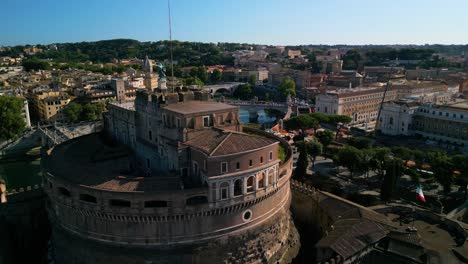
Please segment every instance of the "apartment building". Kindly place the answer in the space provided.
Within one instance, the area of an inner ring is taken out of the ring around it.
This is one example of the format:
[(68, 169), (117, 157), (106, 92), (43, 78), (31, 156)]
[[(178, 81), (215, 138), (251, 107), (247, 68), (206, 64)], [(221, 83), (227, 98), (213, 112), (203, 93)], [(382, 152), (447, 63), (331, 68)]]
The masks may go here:
[(40, 120), (40, 121), (49, 123), (57, 121), (61, 122), (65, 120), (65, 117), (62, 112), (65, 107), (70, 103), (71, 99), (69, 95), (62, 92), (51, 91), (49, 92), (42, 92), (34, 95), (33, 102), (34, 100), (34, 106)]

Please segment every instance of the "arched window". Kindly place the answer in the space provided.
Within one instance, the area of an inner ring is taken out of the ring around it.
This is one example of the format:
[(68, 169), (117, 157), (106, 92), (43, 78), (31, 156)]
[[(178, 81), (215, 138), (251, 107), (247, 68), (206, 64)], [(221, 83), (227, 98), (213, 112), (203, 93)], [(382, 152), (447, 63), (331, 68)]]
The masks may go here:
[(266, 179), (265, 174), (266, 173), (262, 172), (258, 174), (257, 178), (258, 184), (258, 188), (264, 188), (265, 186), (265, 181)]
[(254, 190), (254, 176), (250, 176), (247, 180), (247, 192), (253, 192)]
[(234, 196), (239, 196), (243, 194), (243, 183), (242, 179), (237, 179), (234, 184)]
[(274, 169), (270, 169), (268, 173), (268, 183), (269, 185), (274, 184)]
[(220, 199), (223, 200), (228, 199), (229, 197), (229, 183), (225, 182), (223, 182), (220, 186)]

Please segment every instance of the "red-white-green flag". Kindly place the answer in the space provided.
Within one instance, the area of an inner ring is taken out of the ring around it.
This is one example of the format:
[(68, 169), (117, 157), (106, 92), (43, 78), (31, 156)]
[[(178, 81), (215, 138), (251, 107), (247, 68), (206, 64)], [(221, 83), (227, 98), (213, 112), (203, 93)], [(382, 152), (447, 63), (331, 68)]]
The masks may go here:
[(425, 199), (421, 185), (418, 185), (417, 189), (416, 190), (416, 198), (421, 201), (424, 202), (426, 202), (426, 199)]

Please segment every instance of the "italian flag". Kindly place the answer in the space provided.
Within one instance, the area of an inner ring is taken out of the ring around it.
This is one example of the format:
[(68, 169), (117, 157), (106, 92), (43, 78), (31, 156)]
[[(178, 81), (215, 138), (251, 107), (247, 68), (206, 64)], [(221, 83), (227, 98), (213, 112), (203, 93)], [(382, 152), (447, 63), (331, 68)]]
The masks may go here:
[(426, 202), (423, 192), (421, 185), (418, 185), (417, 189), (416, 190), (416, 198), (421, 201), (424, 202)]

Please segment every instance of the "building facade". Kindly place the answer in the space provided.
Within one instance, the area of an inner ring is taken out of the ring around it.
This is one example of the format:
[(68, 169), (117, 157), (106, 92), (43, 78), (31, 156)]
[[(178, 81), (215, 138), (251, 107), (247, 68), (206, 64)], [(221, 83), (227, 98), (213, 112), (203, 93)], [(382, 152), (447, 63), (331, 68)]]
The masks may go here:
[(460, 102), (453, 102), (448, 104), (442, 105), (427, 104), (420, 107), (415, 113), (413, 119), (413, 126), (414, 134), (422, 136), (424, 138), (436, 141), (455, 144), (463, 146), (468, 146), (468, 104), (465, 100)]
[(40, 120), (40, 121), (49, 123), (58, 121), (61, 122), (65, 120), (66, 118), (63, 113), (63, 109), (70, 103), (71, 99), (66, 93), (53, 91), (54, 92), (42, 92), (34, 95), (34, 105)]
[[(369, 130), (373, 130), (376, 122), (380, 106), (384, 97), (385, 89), (384, 87), (373, 87), (369, 88), (341, 89), (323, 94), (316, 95), (316, 111), (325, 114), (333, 114), (346, 115), (352, 117), (352, 121), (349, 125)], [(385, 96), (385, 102), (397, 99), (397, 91), (395, 90), (389, 89)]]
[(388, 102), (383, 104), (379, 120), (377, 129), (383, 134), (388, 135), (403, 135), (408, 136), (413, 134), (412, 127), (413, 116), (415, 112), (419, 109), (420, 104), (414, 101), (408, 100), (398, 100), (400, 101)]

